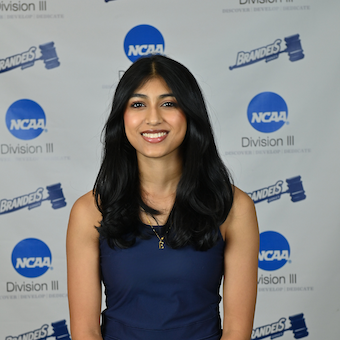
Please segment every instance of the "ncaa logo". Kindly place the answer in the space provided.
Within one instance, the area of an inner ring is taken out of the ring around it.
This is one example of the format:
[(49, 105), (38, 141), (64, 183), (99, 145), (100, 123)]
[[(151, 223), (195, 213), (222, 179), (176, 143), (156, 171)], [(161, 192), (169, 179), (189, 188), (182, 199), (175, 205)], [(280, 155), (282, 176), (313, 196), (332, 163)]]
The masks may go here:
[(260, 132), (267, 133), (274, 132), (278, 130), (286, 123), (288, 124), (288, 109), (286, 103), (282, 97), (275, 93), (271, 92), (262, 92), (254, 97), (250, 102), (248, 106), (247, 113), (248, 119), (253, 128)]
[(19, 139), (24, 140), (29, 140), (33, 139), (37, 137), (45, 130), (46, 122), (46, 118), (45, 114), (43, 110), (39, 104), (31, 100), (26, 99), (22, 99), (15, 102), (11, 105), (7, 111), (6, 116), (6, 124), (9, 131), (13, 136)]
[(290, 247), (288, 242), (284, 236), (279, 233), (272, 231), (267, 231), (260, 234), (260, 245), (258, 266), (262, 269), (268, 271), (273, 271), (279, 269), (285, 265), (289, 259), (290, 255)]
[(12, 264), (15, 270), (21, 275), (28, 278), (34, 278), (38, 277), (42, 275), (51, 267), (52, 257), (51, 252), (49, 248), (45, 243), (38, 239), (32, 238), (28, 238), (19, 242), (14, 248), (12, 254)]
[(148, 25), (139, 25), (131, 29), (127, 34), (124, 41), (124, 49), (127, 57), (133, 62), (140, 58), (140, 57), (145, 56), (152, 54), (163, 54), (165, 46), (164, 39), (162, 35), (155, 27)]

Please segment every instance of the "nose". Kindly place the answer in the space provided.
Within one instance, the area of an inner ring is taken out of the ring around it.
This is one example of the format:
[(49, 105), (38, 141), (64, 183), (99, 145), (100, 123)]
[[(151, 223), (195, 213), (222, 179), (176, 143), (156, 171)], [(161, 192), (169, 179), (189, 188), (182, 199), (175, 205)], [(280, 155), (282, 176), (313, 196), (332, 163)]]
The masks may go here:
[(163, 120), (161, 115), (157, 107), (149, 107), (146, 111), (145, 121), (147, 125), (154, 126), (159, 125), (162, 121)]

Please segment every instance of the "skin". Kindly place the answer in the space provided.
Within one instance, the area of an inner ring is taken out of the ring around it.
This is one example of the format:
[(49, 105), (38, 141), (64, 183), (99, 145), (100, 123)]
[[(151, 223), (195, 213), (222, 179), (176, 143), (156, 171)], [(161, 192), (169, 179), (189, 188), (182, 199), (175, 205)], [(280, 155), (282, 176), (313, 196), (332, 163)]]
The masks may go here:
[[(162, 78), (153, 78), (136, 91), (129, 101), (124, 116), (124, 122), (126, 134), (129, 141), (136, 150), (138, 162), (143, 199), (151, 206), (162, 212), (158, 219), (159, 224), (164, 224), (171, 209), (174, 202), (176, 189), (182, 172), (182, 161), (180, 153), (180, 147), (186, 134), (187, 126), (185, 115), (178, 107), (177, 101)], [(161, 137), (161, 141), (157, 138), (149, 138), (146, 136), (154, 136), (155, 133), (165, 133), (165, 136)], [(144, 216), (142, 216), (142, 222), (148, 223)]]
[[(129, 101), (124, 116), (125, 129), (129, 141), (136, 148), (143, 198), (148, 204), (161, 212), (158, 218), (159, 224), (164, 224), (174, 202), (176, 188), (181, 175), (182, 165), (180, 146), (185, 136), (187, 126), (185, 116), (178, 106), (165, 82), (159, 78), (153, 78), (135, 92)], [(223, 289), (223, 303), (224, 311), (222, 340), (249, 340), (252, 329), (256, 297), (257, 271), (257, 259), (259, 243), (258, 227), (254, 205), (248, 195), (235, 187), (234, 202), (227, 219), (220, 227), (222, 235), (228, 246), (225, 249), (225, 277)], [(93, 226), (99, 226), (101, 215), (96, 207), (92, 191), (77, 200), (71, 211), (67, 235), (68, 287), (72, 340), (102, 340), (100, 329), (101, 293), (98, 232)], [(141, 214), (141, 221), (148, 223), (145, 215)], [(161, 133), (160, 137), (154, 133)]]

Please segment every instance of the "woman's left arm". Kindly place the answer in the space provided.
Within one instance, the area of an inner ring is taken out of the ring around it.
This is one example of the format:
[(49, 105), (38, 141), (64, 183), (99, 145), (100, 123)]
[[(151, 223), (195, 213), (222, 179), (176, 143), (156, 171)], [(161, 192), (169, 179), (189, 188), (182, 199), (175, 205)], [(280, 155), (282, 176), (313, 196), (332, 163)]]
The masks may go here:
[(221, 340), (248, 340), (251, 338), (257, 291), (257, 273), (258, 265), (259, 235), (256, 214), (254, 204), (247, 194), (235, 187), (234, 200), (232, 208), (226, 220), (221, 227), (221, 232), (225, 239), (226, 245), (224, 257), (224, 270), (223, 303), (224, 314), (223, 321), (223, 332)]

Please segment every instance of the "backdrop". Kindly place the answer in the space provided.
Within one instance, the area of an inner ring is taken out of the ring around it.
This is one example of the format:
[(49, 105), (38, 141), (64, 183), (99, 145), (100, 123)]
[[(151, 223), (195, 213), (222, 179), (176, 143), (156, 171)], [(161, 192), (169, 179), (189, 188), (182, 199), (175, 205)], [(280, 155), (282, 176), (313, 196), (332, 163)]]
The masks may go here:
[(44, 339), (48, 336), (58, 339), (68, 334), (69, 326), (66, 277), (65, 238), (69, 212), (76, 198), (92, 189), (99, 165), (101, 154), (100, 134), (109, 111), (112, 96), (119, 78), (135, 59), (148, 53), (163, 53), (181, 62), (191, 70), (199, 82), (205, 95), (221, 156), (233, 174), (236, 185), (249, 194), (256, 204), (261, 235), (259, 259), (258, 298), (252, 340), (281, 336), (286, 340), (305, 337), (311, 340), (336, 339), (339, 318), (340, 299), (338, 288), (340, 284), (339, 257), (339, 174), (340, 170), (339, 143), (339, 64), (340, 46), (338, 41), (340, 1), (332, 0), (185, 0), (162, 1), (158, 0), (81, 0), (11, 1), (0, 1), (1, 46), (0, 51), (0, 155), (1, 177), (0, 204), (1, 235), (0, 242), (0, 338), (8, 340)]

